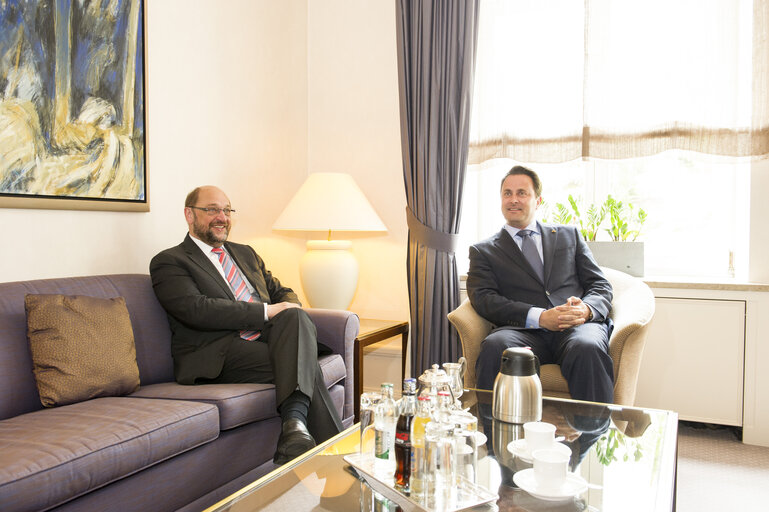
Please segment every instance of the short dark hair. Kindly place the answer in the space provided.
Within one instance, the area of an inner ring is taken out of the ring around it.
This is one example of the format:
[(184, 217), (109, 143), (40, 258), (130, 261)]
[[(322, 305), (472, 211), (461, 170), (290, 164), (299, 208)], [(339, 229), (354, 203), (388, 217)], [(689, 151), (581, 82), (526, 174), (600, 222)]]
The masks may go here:
[(185, 207), (189, 207), (194, 206), (197, 202), (199, 196), (200, 188), (202, 187), (197, 187), (191, 191), (187, 196), (185, 200)]
[(516, 165), (508, 171), (501, 181), (500, 188), (500, 192), (506, 178), (512, 175), (525, 175), (529, 177), (532, 181), (536, 197), (541, 197), (542, 193), (542, 183), (537, 173), (532, 170), (522, 166)]

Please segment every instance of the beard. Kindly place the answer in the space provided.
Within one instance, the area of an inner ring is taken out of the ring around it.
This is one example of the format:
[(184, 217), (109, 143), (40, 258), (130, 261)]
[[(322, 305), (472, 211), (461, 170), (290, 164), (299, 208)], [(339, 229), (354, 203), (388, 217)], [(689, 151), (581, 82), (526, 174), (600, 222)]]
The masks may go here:
[(226, 241), (230, 230), (230, 225), (229, 221), (224, 224), (225, 230), (222, 234), (215, 233), (212, 227), (213, 225), (218, 223), (218, 221), (212, 221), (207, 224), (200, 222), (196, 215), (193, 227), (193, 234), (202, 241), (211, 246), (218, 247)]

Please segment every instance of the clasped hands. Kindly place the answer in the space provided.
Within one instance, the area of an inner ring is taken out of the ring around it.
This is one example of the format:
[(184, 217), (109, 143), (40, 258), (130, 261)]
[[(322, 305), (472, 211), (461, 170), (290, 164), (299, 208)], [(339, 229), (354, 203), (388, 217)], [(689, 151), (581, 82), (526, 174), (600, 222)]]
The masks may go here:
[(288, 302), (281, 302), (274, 304), (267, 304), (266, 306), (267, 318), (271, 320), (274, 316), (283, 311), (290, 308), (297, 308), (302, 307), (296, 303)]
[(551, 331), (561, 331), (576, 326), (584, 324), (590, 316), (590, 309), (580, 298), (572, 296), (568, 298), (566, 303), (544, 311), (541, 315), (539, 320), (540, 326)]

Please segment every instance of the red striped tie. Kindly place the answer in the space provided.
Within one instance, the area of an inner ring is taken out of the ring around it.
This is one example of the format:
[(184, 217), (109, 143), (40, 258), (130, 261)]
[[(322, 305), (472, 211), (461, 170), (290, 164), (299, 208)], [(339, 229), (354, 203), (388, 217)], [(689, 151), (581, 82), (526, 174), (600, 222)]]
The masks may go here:
[[(231, 287), (235, 296), (236, 300), (248, 302), (255, 302), (254, 298), (250, 292), (246, 283), (240, 271), (226, 252), (221, 248), (213, 248), (212, 252), (217, 255), (219, 261), (224, 271), (225, 276)], [(241, 338), (251, 341), (257, 339), (261, 333), (253, 330), (242, 330), (240, 333)]]

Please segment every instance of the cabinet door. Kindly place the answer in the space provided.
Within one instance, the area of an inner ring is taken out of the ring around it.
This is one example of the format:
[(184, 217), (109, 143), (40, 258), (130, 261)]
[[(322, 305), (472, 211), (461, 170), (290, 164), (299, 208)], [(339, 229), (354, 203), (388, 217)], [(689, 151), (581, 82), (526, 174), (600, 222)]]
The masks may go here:
[(742, 425), (745, 312), (745, 301), (691, 299), (656, 297), (656, 308), (644, 350), (635, 403), (636, 406), (678, 411), (681, 419), (725, 425)]

